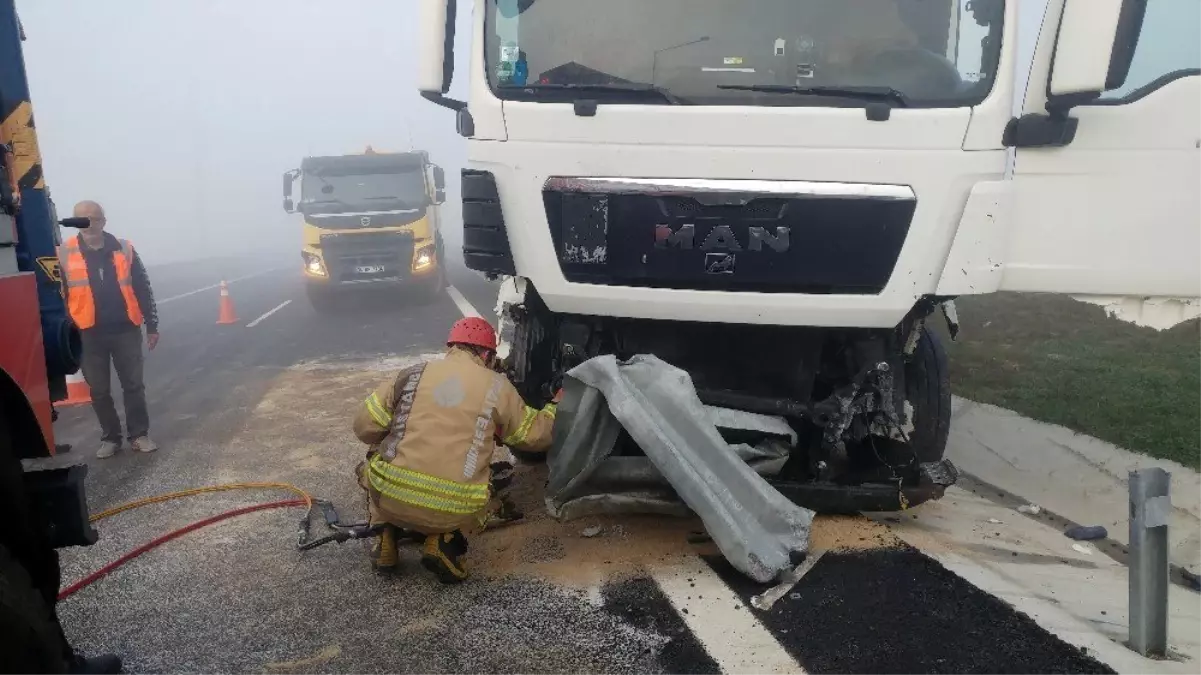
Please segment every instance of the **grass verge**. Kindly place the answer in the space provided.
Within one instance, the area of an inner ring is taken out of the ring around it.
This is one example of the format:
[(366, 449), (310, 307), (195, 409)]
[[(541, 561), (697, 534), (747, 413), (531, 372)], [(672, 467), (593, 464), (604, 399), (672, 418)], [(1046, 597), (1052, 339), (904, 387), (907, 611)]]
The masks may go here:
[[(1193, 321), (1162, 332), (1111, 319), (1100, 308), (1057, 295), (1000, 293), (960, 299), (957, 304), (962, 329), (957, 342), (948, 344), (953, 392), (963, 397), (1008, 408), (1032, 418), (1060, 425), (1144, 454), (1175, 461), (1201, 470), (1201, 323)], [(945, 336), (945, 328), (937, 316), (932, 319)]]

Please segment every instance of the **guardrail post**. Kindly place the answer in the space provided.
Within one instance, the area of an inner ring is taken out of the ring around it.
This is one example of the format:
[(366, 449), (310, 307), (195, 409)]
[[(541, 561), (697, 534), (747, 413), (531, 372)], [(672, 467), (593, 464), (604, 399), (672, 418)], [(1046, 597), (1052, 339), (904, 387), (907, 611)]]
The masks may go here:
[(1129, 472), (1129, 646), (1145, 656), (1165, 656), (1167, 649), (1169, 570), (1169, 552), (1168, 525), (1172, 509), (1170, 498), (1170, 473), (1160, 468), (1150, 468)]

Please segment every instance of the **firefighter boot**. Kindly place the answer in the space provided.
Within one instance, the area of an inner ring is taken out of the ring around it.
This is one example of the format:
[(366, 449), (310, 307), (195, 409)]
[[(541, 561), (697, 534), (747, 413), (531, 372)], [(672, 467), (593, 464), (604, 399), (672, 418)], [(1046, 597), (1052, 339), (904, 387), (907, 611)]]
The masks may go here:
[(468, 578), (468, 573), (462, 561), (467, 551), (467, 542), (460, 530), (447, 533), (430, 535), (426, 537), (423, 549), (422, 565), (439, 579), (442, 583), (449, 584), (458, 583)]
[(482, 527), (484, 530), (497, 528), (523, 519), (524, 515), (512, 501), (506, 496), (499, 496), (499, 507), (494, 511), (490, 511), (483, 520)]
[(391, 572), (396, 568), (398, 561), (396, 534), (395, 527), (386, 524), (381, 530), (372, 551), (372, 564), (375, 571), (381, 573)]
[(498, 502), (498, 506), (495, 510), (489, 511), (481, 523), (484, 529), (495, 527), (523, 519), (524, 515), (510, 499), (508, 493), (514, 479), (514, 465), (510, 462), (500, 461), (492, 463), (490, 467), (491, 471), (490, 488), (492, 493)]

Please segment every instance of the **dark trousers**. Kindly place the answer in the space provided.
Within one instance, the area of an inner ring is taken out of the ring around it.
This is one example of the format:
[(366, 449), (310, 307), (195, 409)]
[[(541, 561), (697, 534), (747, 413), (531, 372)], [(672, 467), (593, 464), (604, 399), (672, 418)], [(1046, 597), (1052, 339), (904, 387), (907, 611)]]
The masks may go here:
[(112, 332), (83, 331), (82, 373), (89, 386), (92, 405), (102, 429), (102, 440), (120, 444), (122, 439), (121, 426), (111, 391), (111, 372), (114, 367), (122, 388), (125, 409), (126, 431), (130, 440), (148, 435), (149, 421), (143, 378), (144, 360), (141, 328), (127, 330)]

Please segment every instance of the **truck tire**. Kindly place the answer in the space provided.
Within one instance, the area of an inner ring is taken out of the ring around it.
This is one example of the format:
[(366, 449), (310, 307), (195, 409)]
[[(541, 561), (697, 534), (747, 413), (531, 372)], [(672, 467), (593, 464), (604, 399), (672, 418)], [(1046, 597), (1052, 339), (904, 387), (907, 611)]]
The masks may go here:
[(949, 378), (947, 355), (938, 335), (924, 325), (916, 350), (905, 366), (905, 380), (906, 398), (913, 408), (913, 429), (909, 438), (911, 447), (919, 463), (936, 462), (942, 459), (947, 445), (951, 418), (951, 390)]
[(329, 313), (335, 310), (336, 306), (336, 301), (332, 294), (327, 289), (316, 287), (311, 285), (306, 287), (306, 295), (310, 305), (316, 311), (321, 314)]
[(7, 548), (0, 546), (0, 653), (4, 654), (2, 672), (23, 673), (67, 673), (68, 667), (63, 650), (62, 637), (51, 609), (34, 586), (28, 572), (10, 553)]
[(425, 284), (421, 290), (419, 299), (422, 304), (431, 304), (438, 301), (444, 295), (447, 285), (446, 280), (445, 269), (440, 267), (437, 272), (435, 279)]
[[(0, 672), (57, 673), (67, 672), (66, 643), (53, 608), (48, 602), (49, 584), (57, 584), (56, 553), (37, 548), (46, 544), (30, 531), (31, 517), (24, 492), (21, 463), (17, 458), (9, 413), (0, 399), (0, 506), (9, 522), (0, 524), (0, 656)], [(36, 585), (27, 564), (36, 566), (44, 588)]]

